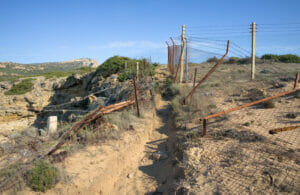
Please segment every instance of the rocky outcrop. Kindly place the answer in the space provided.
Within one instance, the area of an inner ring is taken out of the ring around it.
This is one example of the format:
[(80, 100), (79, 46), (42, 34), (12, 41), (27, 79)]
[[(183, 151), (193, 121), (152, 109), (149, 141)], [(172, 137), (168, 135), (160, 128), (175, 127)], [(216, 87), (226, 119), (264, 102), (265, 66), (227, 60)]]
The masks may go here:
[[(58, 120), (61, 121), (74, 122), (81, 116), (95, 109), (100, 106), (104, 106), (129, 99), (132, 93), (132, 84), (128, 81), (120, 83), (117, 79), (118, 75), (111, 75), (110, 77), (104, 78), (100, 76), (95, 76), (94, 73), (88, 73), (83, 75), (73, 75), (67, 78), (63, 78), (52, 80), (46, 79), (43, 77), (37, 77), (35, 78), (33, 90), (23, 95), (14, 95), (8, 96), (3, 93), (12, 87), (12, 84), (5, 82), (0, 82), (0, 97), (2, 100), (0, 103), (0, 131), (9, 127), (10, 130), (18, 131), (28, 126), (33, 125), (39, 128), (45, 127), (48, 116), (54, 115), (58, 116)], [(18, 125), (24, 118), (26, 122), (22, 121), (22, 125)]]

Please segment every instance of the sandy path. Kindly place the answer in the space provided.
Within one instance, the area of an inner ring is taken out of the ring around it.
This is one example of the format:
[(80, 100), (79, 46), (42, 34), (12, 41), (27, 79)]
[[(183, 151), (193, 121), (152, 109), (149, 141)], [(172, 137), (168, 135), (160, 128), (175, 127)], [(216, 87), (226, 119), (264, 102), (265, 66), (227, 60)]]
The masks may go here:
[[(167, 183), (167, 174), (171, 168), (169, 164), (170, 158), (155, 161), (151, 158), (153, 153), (159, 151), (168, 154), (168, 130), (170, 126), (169, 117), (170, 110), (167, 101), (157, 100), (156, 103), (156, 112), (145, 113), (143, 117), (133, 125), (136, 130), (124, 132), (120, 140), (114, 140), (94, 146), (89, 146), (69, 157), (63, 162), (63, 166), (67, 175), (71, 178), (65, 183), (61, 182), (57, 184), (55, 188), (46, 192), (46, 194), (146, 194), (154, 192), (163, 184)], [(24, 194), (29, 194), (33, 193), (31, 190), (21, 192)]]

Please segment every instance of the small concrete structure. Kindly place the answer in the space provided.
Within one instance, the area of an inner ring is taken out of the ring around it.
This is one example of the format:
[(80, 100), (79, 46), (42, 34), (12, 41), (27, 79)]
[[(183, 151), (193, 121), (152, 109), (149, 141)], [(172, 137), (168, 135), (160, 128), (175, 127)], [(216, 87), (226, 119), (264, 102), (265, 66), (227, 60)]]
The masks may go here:
[(47, 126), (48, 134), (52, 134), (56, 132), (57, 130), (57, 116), (49, 116), (47, 120)]

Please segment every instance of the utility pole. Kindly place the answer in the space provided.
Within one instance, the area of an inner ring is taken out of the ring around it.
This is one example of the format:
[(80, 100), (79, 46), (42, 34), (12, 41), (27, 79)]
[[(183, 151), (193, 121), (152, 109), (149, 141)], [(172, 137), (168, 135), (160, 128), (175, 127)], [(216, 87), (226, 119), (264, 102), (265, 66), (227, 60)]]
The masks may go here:
[(185, 38), (186, 44), (185, 60), (185, 69), (184, 74), (185, 72), (184, 81), (185, 82), (189, 81), (188, 80), (188, 42), (187, 38)]
[(125, 60), (125, 72), (127, 72), (127, 60)]
[(251, 73), (251, 77), (253, 81), (255, 78), (255, 39), (256, 23), (254, 22), (252, 22), (252, 60)]
[(181, 49), (180, 64), (180, 70), (181, 68), (180, 73), (180, 83), (182, 83), (183, 79), (183, 67), (184, 49), (185, 33), (185, 26), (183, 23), (182, 28), (181, 43)]

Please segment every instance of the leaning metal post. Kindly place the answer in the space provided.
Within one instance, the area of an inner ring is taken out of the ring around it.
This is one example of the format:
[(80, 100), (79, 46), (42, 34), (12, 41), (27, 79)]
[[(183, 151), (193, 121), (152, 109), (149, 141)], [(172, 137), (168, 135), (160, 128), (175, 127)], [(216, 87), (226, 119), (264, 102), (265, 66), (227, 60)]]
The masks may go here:
[(191, 97), (192, 97), (192, 96), (196, 90), (203, 82), (207, 80), (210, 75), (214, 72), (217, 67), (223, 60), (227, 55), (229, 50), (230, 39), (229, 41), (228, 39), (226, 52), (223, 56), (210, 70), (199, 82), (191, 91), (187, 96), (183, 99), (182, 104), (186, 104), (187, 100)]

